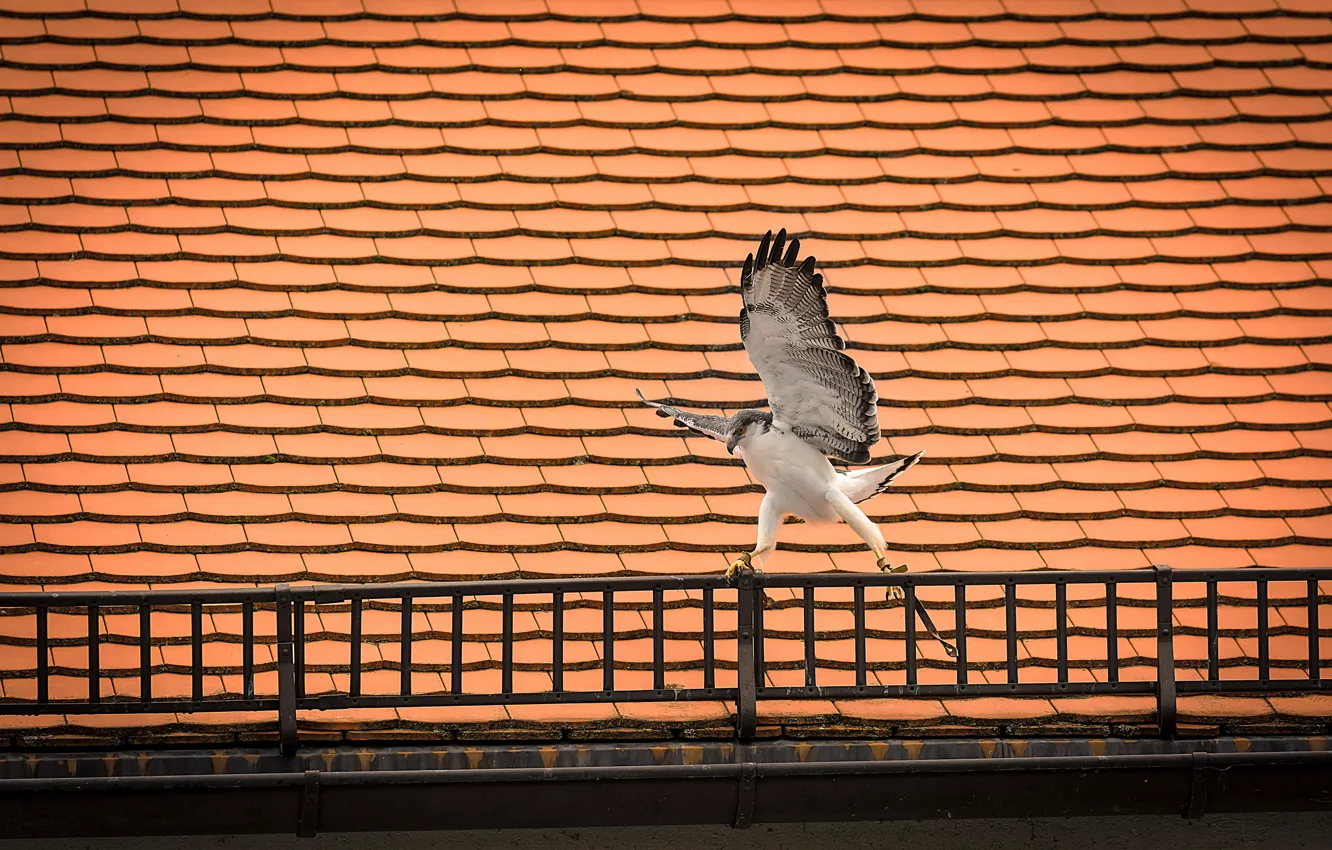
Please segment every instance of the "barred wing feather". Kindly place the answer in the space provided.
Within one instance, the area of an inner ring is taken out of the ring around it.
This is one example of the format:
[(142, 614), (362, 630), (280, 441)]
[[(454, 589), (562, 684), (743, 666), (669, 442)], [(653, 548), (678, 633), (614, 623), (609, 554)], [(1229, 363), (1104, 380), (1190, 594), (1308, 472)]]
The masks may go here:
[(799, 239), (792, 239), (788, 248), (784, 229), (773, 239), (770, 231), (763, 239), (756, 254), (746, 258), (741, 283), (743, 306), (740, 316), (743, 345), (765, 388), (774, 418), (828, 455), (855, 464), (869, 461), (870, 449), (880, 438), (877, 410), (877, 392), (872, 378), (844, 350), (845, 344), (829, 317), (822, 275), (814, 272), (814, 257), (798, 262)]
[(730, 419), (722, 416), (695, 413), (671, 406), (647, 400), (639, 390), (634, 389), (638, 396), (644, 403), (655, 409), (658, 416), (673, 419), (673, 424), (679, 427), (683, 427), (701, 435), (707, 436), (721, 442), (726, 442)]

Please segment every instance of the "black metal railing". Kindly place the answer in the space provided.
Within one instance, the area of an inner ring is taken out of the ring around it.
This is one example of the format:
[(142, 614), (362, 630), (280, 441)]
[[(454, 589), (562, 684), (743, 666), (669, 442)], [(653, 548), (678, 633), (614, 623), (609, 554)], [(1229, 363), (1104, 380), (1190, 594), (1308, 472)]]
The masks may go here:
[[(0, 593), (0, 652), (6, 653), (0, 713), (277, 712), (283, 752), (296, 747), (297, 710), (352, 708), (694, 700), (733, 701), (738, 736), (754, 736), (760, 700), (1122, 694), (1154, 694), (1160, 734), (1175, 735), (1177, 693), (1233, 693), (1323, 690), (1320, 605), (1332, 603), (1319, 582), (1332, 582), (1332, 569), (1225, 569), (1178, 572), (1159, 565), (1150, 569), (1078, 572), (740, 574), (734, 582), (718, 576), (579, 579), (82, 592)], [(702, 659), (671, 662), (666, 651), (666, 613), (677, 608), (700, 617), (689, 638), (702, 643)], [(531, 623), (549, 657), (518, 659), (515, 617)], [(798, 634), (800, 658), (768, 659), (765, 649), (788, 634)], [(1205, 641), (1205, 650), (1176, 663), (1176, 634)], [(1025, 641), (1054, 639), (1053, 676), (1046, 657), (1019, 651)], [(765, 618), (798, 608), (799, 629), (765, 628)], [(648, 660), (616, 660), (622, 644), (650, 641)], [(1053, 626), (1019, 628), (1019, 611), (1053, 614)], [(311, 655), (332, 636), (347, 653), (331, 662)], [(567, 617), (600, 610), (600, 629), (568, 625)], [(821, 659), (819, 653), (849, 638), (850, 661)], [(968, 619), (1001, 610), (1002, 629), (968, 624)], [(901, 662), (870, 652), (870, 640), (878, 647), (901, 644)], [(984, 641), (1003, 649), (986, 660), (968, 652)], [(618, 628), (618, 614), (639, 615), (644, 628)], [(839, 617), (837, 628), (815, 629), (819, 611)], [(486, 644), (487, 659), (468, 661), (467, 644)], [(1221, 623), (1223, 610), (1229, 618), (1252, 616), (1253, 628)], [(1098, 614), (1096, 624), (1070, 623), (1073, 611)], [(1073, 661), (1069, 638), (1094, 641)], [(1231, 654), (1221, 652), (1221, 640), (1252, 643)], [(923, 651), (936, 640), (947, 653), (933, 658)], [(319, 618), (345, 618), (345, 626), (330, 630)], [(1123, 658), (1124, 641), (1139, 642), (1133, 659)], [(693, 679), (684, 685), (668, 681), (668, 673)], [(931, 617), (952, 617), (939, 632)], [(160, 616), (176, 618), (155, 635)], [(1043, 679), (1022, 681), (1030, 667)], [(228, 655), (209, 662), (206, 649)], [(418, 687), (415, 675), (437, 677)], [(801, 684), (780, 684), (804, 673)], [(1121, 624), (1125, 611), (1137, 622)], [(379, 659), (365, 659), (367, 645)]]

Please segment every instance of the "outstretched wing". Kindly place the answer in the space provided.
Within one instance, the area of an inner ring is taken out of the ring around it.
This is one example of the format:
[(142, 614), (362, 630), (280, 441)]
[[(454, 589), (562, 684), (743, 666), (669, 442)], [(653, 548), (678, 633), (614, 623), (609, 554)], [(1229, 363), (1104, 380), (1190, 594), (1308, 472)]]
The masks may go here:
[(671, 406), (647, 400), (637, 388), (635, 392), (642, 401), (649, 406), (655, 408), (658, 416), (674, 419), (675, 426), (688, 428), (696, 433), (707, 436), (724, 443), (727, 439), (730, 419), (722, 416), (694, 413)]
[(844, 352), (845, 344), (829, 317), (822, 275), (814, 273), (814, 257), (798, 262), (799, 240), (793, 238), (787, 248), (785, 229), (773, 239), (771, 232), (764, 236), (757, 253), (746, 258), (740, 283), (744, 307), (740, 314), (741, 335), (748, 355), (763, 383), (775, 419), (785, 423), (792, 431), (828, 455), (854, 463), (868, 462), (869, 448), (881, 438), (877, 414), (878, 395), (871, 376)]

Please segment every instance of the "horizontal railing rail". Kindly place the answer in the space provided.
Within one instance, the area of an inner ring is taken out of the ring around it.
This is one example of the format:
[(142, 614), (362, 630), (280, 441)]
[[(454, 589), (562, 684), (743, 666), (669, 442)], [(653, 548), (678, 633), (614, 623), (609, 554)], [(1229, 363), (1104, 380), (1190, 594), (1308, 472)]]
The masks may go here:
[[(628, 577), (418, 583), (0, 593), (0, 652), (8, 656), (0, 714), (277, 712), (283, 752), (294, 751), (299, 710), (694, 700), (734, 702), (737, 735), (755, 735), (760, 700), (1124, 694), (1154, 694), (1158, 728), (1164, 737), (1175, 735), (1177, 693), (1307, 692), (1332, 689), (1322, 674), (1320, 606), (1332, 603), (1332, 568), (1174, 570), (1160, 565), (1148, 569), (1068, 572), (740, 574), (732, 581), (720, 576)], [(671, 661), (666, 644), (681, 638), (701, 645), (702, 660)], [(1054, 641), (1053, 669), (1023, 647), (1031, 640)], [(519, 617), (544, 649), (538, 659), (516, 638)], [(800, 643), (800, 657), (769, 658), (769, 642)], [(1043, 617), (1040, 628), (1019, 628), (1020, 611)], [(1176, 664), (1176, 637), (1190, 641), (1191, 656)], [(1220, 651), (1222, 641), (1236, 641), (1242, 663)], [(1221, 623), (1223, 607), (1247, 627)], [(171, 693), (156, 692), (160, 676), (168, 676)], [(689, 619), (667, 628), (668, 611)], [(627, 643), (637, 658), (616, 662)], [(819, 617), (835, 618), (834, 627), (815, 628)], [(1287, 590), (1279, 599), (1270, 594), (1274, 582)], [(330, 662), (328, 644), (346, 652)]]

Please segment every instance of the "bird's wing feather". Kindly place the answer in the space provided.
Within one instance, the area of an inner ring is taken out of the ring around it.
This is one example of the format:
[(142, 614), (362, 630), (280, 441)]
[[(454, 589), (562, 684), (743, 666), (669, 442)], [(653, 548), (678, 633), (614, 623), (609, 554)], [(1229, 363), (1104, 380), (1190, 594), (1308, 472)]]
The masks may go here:
[(657, 415), (666, 418), (672, 418), (675, 425), (712, 438), (720, 442), (726, 442), (730, 419), (722, 416), (694, 413), (671, 406), (647, 400), (639, 390), (634, 390), (640, 399), (649, 406), (656, 409)]
[(741, 333), (746, 351), (762, 381), (775, 418), (828, 455), (858, 464), (869, 461), (869, 448), (880, 439), (877, 411), (877, 393), (872, 377), (845, 352), (845, 343), (829, 317), (822, 275), (814, 273), (814, 257), (798, 262), (799, 240), (793, 238), (783, 255), (786, 239), (784, 229), (773, 240), (769, 232), (760, 244), (757, 254), (746, 258), (741, 283), (743, 306), (740, 316)]

